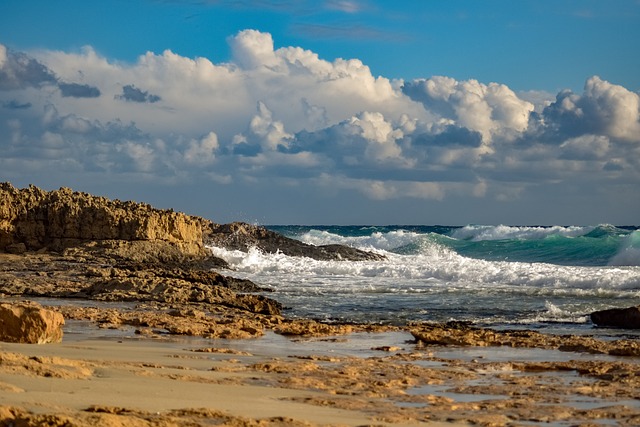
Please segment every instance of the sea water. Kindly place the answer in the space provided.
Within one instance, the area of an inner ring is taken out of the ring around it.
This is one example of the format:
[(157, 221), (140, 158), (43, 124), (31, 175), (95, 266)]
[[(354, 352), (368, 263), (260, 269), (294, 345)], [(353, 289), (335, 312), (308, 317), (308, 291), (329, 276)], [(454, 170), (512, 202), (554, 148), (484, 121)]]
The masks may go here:
[(607, 225), (589, 226), (497, 226), (469, 225), (462, 227), (434, 226), (273, 226), (266, 227), (291, 238), (315, 245), (342, 244), (385, 255), (384, 261), (321, 261), (300, 257), (290, 257), (281, 253), (267, 254), (253, 248), (248, 253), (211, 247), (214, 254), (228, 261), (232, 269), (228, 274), (249, 279), (272, 290), (269, 296), (285, 304), (287, 316), (312, 318), (330, 322), (363, 322), (401, 324), (412, 321), (467, 321), (481, 326), (538, 328), (558, 332), (593, 331), (588, 314), (602, 309), (640, 305), (640, 228)]

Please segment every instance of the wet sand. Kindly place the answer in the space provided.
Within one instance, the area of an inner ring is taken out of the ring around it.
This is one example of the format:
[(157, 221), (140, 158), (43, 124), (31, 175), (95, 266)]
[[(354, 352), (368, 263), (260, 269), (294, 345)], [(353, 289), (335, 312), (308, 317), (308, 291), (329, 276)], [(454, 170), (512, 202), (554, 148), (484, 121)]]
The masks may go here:
[(89, 322), (67, 321), (65, 338), (61, 344), (33, 345), (0, 343), (0, 415), (23, 422), (14, 425), (40, 425), (45, 418), (63, 425), (65, 419), (75, 425), (191, 426), (196, 425), (395, 425), (399, 426), (444, 424), (503, 425), (626, 425), (640, 425), (640, 358), (532, 348), (439, 346), (425, 346), (415, 342), (409, 332), (399, 331), (292, 339), (268, 331), (262, 338), (238, 340), (172, 336), (160, 333), (137, 335), (134, 328), (100, 329)]

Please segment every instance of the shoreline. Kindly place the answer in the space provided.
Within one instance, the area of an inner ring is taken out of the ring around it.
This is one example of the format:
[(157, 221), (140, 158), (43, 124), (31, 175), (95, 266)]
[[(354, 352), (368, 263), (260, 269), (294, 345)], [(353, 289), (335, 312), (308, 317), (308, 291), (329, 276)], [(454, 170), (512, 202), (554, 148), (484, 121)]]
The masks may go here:
[[(255, 247), (270, 253), (287, 250), (289, 256), (338, 261), (380, 260), (380, 255), (341, 245), (307, 245), (245, 223), (221, 224), (132, 202), (113, 201), (65, 189), (47, 193), (34, 187), (19, 191), (7, 183), (0, 185), (3, 207), (0, 230), (0, 296), (14, 304), (3, 304), (3, 338), (9, 341), (56, 342), (42, 345), (0, 343), (0, 425), (25, 427), (46, 425), (93, 426), (186, 427), (216, 425), (241, 426), (291, 426), (338, 425), (355, 426), (470, 425), (493, 426), (510, 425), (594, 426), (599, 424), (640, 425), (640, 341), (636, 339), (608, 339), (587, 335), (556, 335), (521, 329), (503, 330), (481, 328), (462, 322), (420, 322), (389, 325), (359, 323), (328, 323), (306, 318), (287, 317), (283, 304), (251, 280), (222, 275), (229, 263), (207, 252), (205, 244), (211, 240), (238, 251)], [(38, 313), (49, 336), (44, 337), (24, 313)], [(43, 303), (23, 304), (32, 298)]]
[(370, 425), (401, 426), (424, 425), (596, 425), (609, 422), (631, 426), (640, 422), (640, 359), (536, 348), (527, 348), (424, 345), (411, 341), (409, 332), (363, 332), (344, 335), (293, 339), (270, 332), (261, 337), (239, 340), (136, 333), (134, 328), (103, 329), (90, 322), (70, 321), (65, 327), (67, 334), (62, 343), (41, 345), (1, 343), (0, 388), (4, 397), (0, 412), (6, 416), (9, 407), (31, 426), (43, 417), (72, 421), (78, 427), (98, 422), (104, 425), (207, 425), (214, 420), (225, 425), (342, 425), (347, 426)]

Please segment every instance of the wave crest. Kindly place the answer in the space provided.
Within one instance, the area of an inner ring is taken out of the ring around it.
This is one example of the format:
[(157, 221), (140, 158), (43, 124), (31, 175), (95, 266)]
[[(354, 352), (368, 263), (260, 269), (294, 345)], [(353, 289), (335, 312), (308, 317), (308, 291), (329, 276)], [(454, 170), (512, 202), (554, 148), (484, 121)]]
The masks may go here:
[(515, 226), (499, 225), (495, 226), (489, 225), (468, 225), (454, 231), (450, 236), (459, 240), (481, 241), (490, 240), (539, 240), (554, 236), (571, 237), (576, 237), (585, 235), (593, 231), (597, 227), (589, 226), (553, 226), (549, 227), (535, 226)]
[(640, 266), (640, 231), (634, 231), (625, 237), (622, 241), (618, 251), (611, 259), (608, 264), (611, 266)]

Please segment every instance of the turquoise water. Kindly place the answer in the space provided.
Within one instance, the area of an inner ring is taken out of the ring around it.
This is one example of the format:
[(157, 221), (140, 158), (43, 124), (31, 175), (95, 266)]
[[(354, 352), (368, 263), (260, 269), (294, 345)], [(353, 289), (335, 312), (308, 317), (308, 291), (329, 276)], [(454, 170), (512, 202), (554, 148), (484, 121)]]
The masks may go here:
[[(454, 251), (462, 256), (493, 261), (540, 262), (561, 265), (587, 266), (626, 265), (640, 265), (640, 231), (637, 227), (604, 225), (582, 227), (576, 226), (530, 227), (468, 225), (463, 227), (430, 226), (269, 226), (270, 229), (287, 236), (316, 244), (329, 244), (342, 239), (342, 243), (387, 250), (400, 254), (419, 254), (431, 245), (437, 245)], [(380, 248), (380, 243), (386, 237), (389, 241), (384, 248)]]
[(599, 309), (640, 305), (640, 228), (607, 225), (583, 226), (524, 227), (470, 225), (462, 227), (434, 226), (268, 226), (273, 230), (292, 238), (313, 244), (342, 244), (381, 253), (387, 258), (383, 261), (320, 261), (277, 254), (265, 254), (255, 249), (245, 253), (211, 247), (215, 254), (227, 260), (233, 269), (229, 274), (249, 279), (273, 289), (269, 295), (286, 304), (288, 315), (315, 318), (327, 321), (347, 321), (389, 323), (430, 320), (435, 321), (461, 320), (489, 326), (526, 327), (559, 330), (573, 329), (592, 330), (588, 314)]

